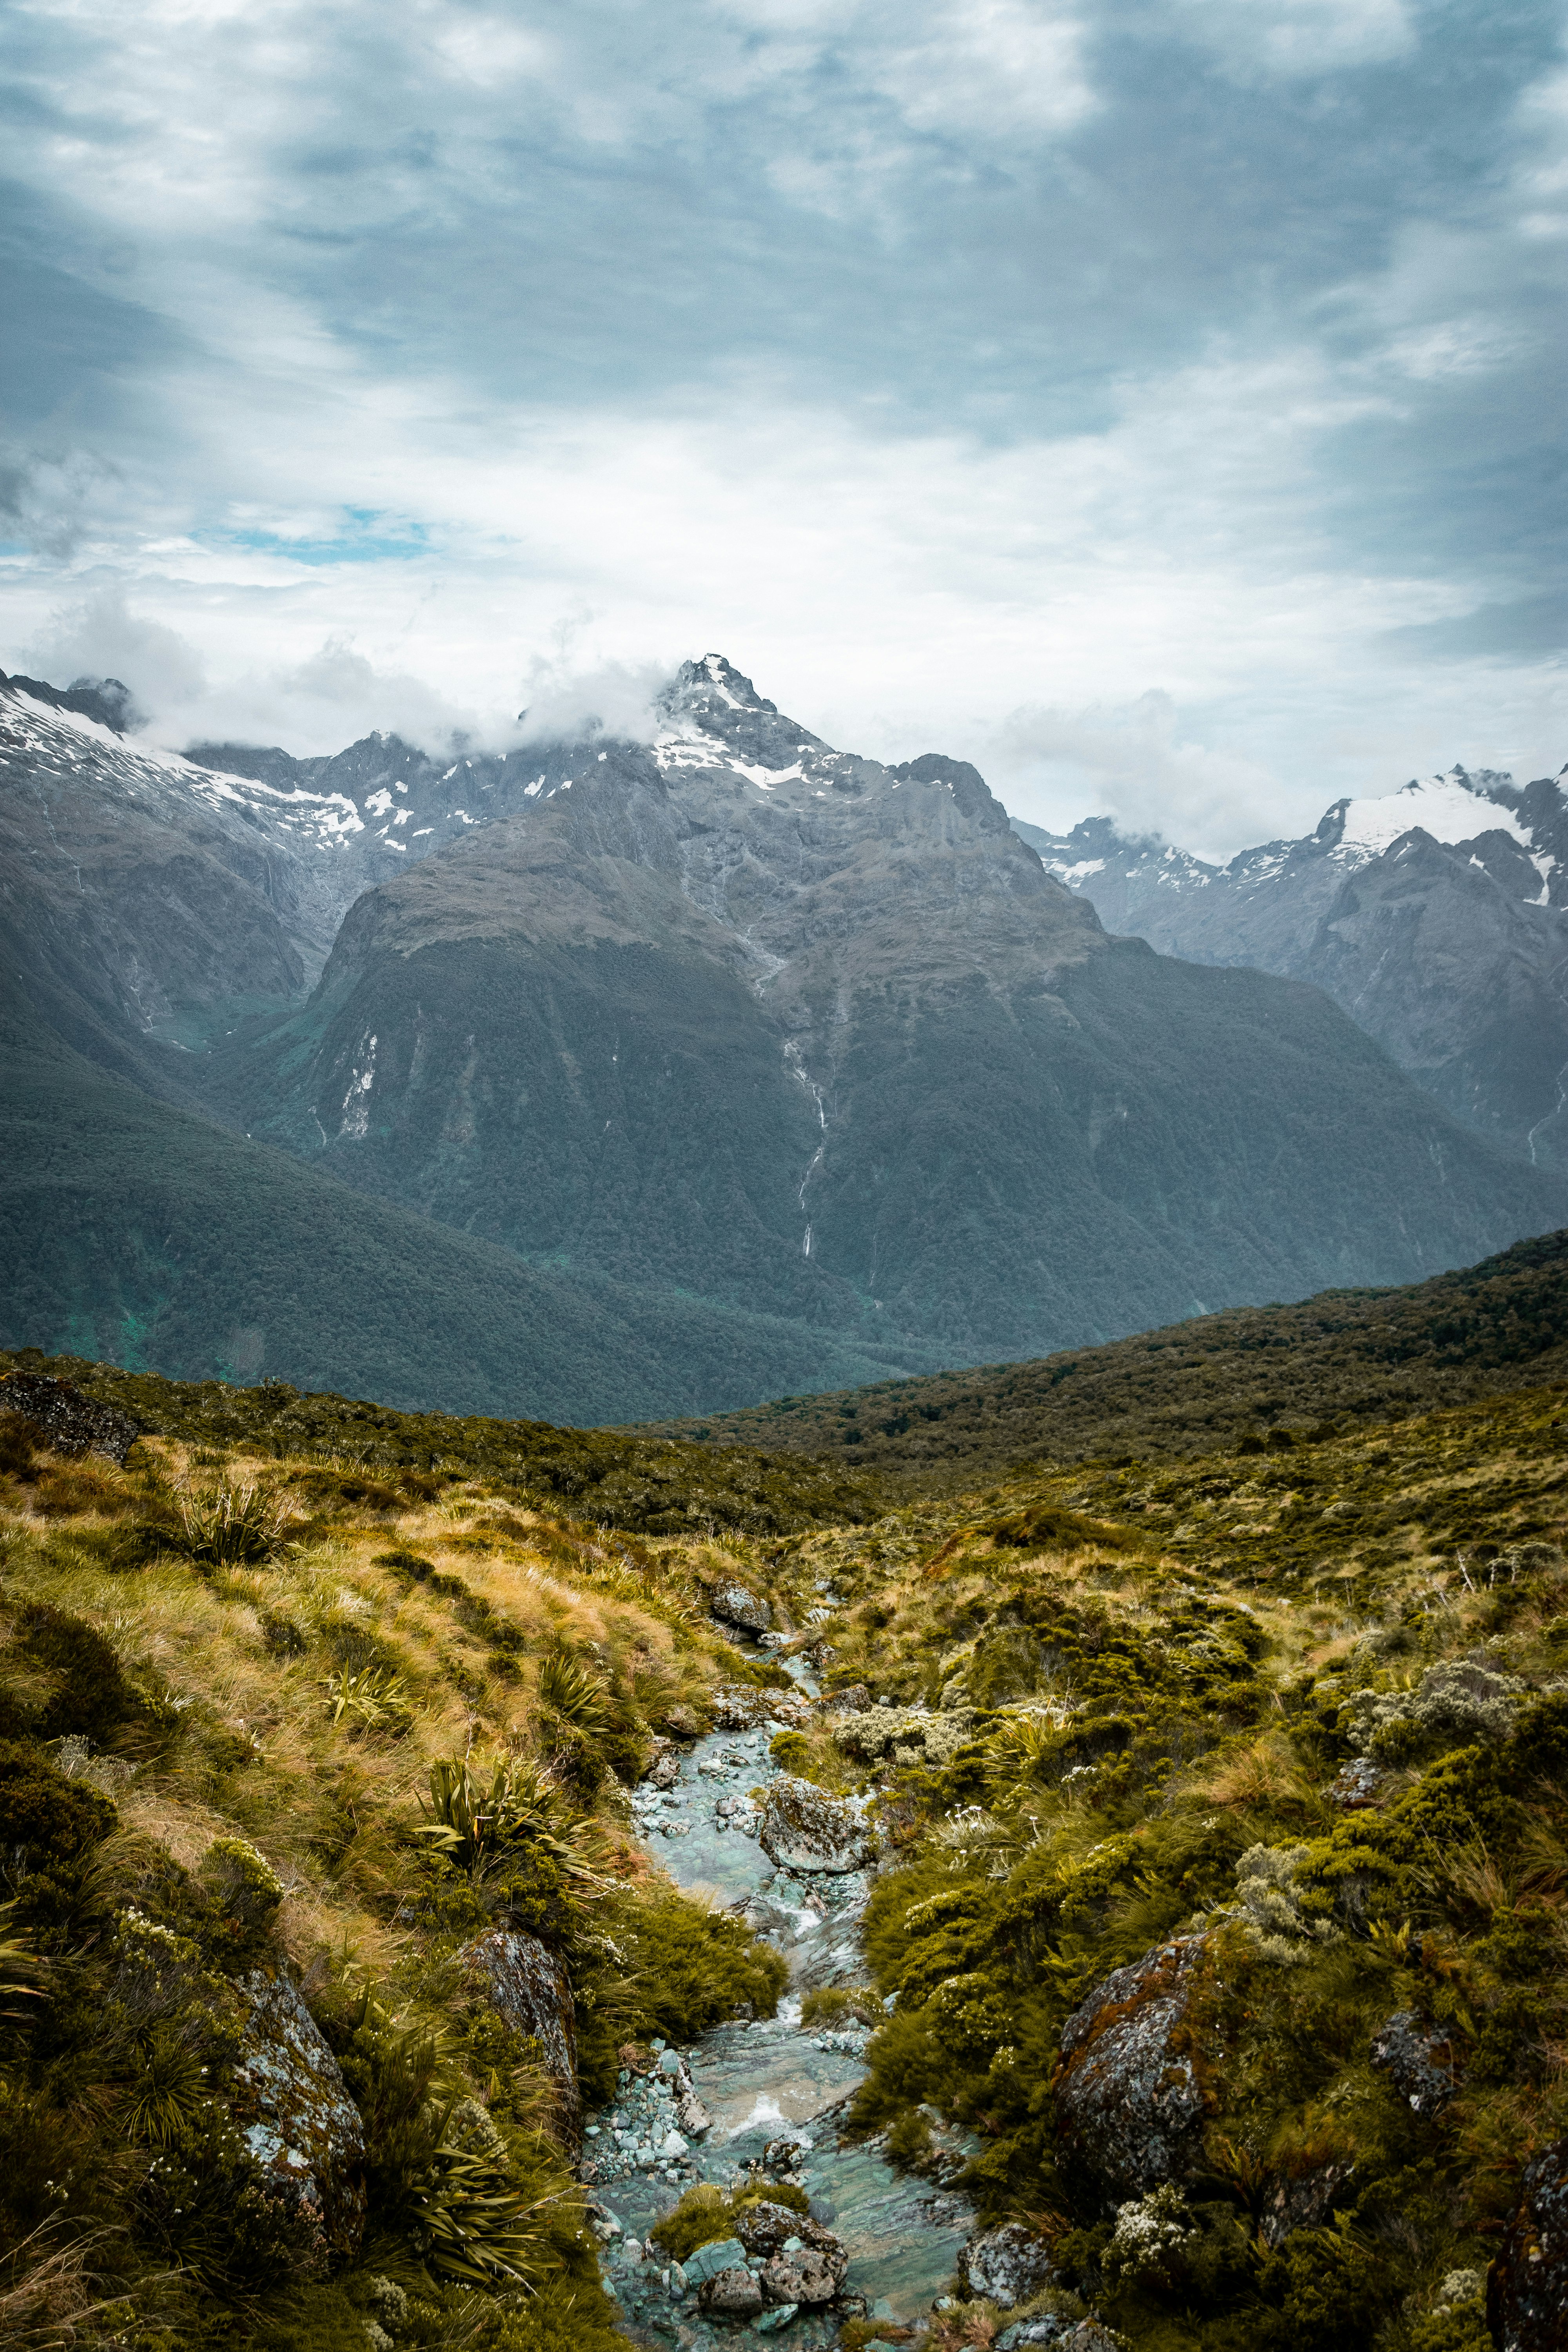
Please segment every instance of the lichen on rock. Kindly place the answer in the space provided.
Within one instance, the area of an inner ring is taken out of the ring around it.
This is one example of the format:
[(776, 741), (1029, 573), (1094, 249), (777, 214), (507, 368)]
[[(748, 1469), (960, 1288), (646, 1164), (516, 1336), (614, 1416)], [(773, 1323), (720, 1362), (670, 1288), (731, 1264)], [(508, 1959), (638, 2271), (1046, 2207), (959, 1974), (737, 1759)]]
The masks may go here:
[(759, 1839), (764, 1850), (779, 1869), (809, 1874), (844, 1874), (860, 1868), (870, 1859), (874, 1847), (861, 1811), (853, 1801), (837, 1799), (807, 1781), (783, 1775), (768, 1785), (763, 1805)]
[(555, 2088), (563, 2144), (574, 2158), (580, 2153), (583, 2129), (582, 2099), (577, 2079), (575, 2008), (566, 1966), (538, 1937), (522, 1930), (497, 1928), (481, 1936), (458, 1953), (457, 1965), (511, 2030), (537, 2044), (544, 2068)]
[(247, 2009), (242, 2044), (233, 2070), (232, 2108), (250, 2154), (269, 2183), (319, 2213), (326, 2242), (342, 2257), (357, 2253), (365, 2217), (363, 2126), (332, 2053), (290, 1979), (279, 1969), (256, 1969), (237, 1985)]
[(1062, 2062), (1056, 2084), (1056, 2126), (1065, 2152), (1082, 2166), (1119, 2201), (1188, 2175), (1200, 2160), (1206, 2105), (1190, 2047), (1175, 2045), (1174, 2036), (1188, 2022), (1190, 1998), (1205, 1953), (1205, 1937), (1180, 1937), (1117, 1970), (1090, 1991), (1064, 2024), (1060, 2038)]

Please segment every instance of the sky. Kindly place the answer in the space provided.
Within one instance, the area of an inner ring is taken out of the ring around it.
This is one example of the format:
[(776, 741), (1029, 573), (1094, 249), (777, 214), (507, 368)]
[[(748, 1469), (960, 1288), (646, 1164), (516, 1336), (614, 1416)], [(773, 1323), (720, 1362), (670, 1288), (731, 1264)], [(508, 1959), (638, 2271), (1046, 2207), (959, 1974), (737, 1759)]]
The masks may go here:
[(658, 681), (683, 658), (720, 650), (789, 713), (839, 746), (893, 760), (933, 749), (975, 761), (1015, 814), (1052, 824), (1103, 810), (1212, 856), (1312, 824), (1328, 803), (1454, 765), (1550, 774), (1568, 759), (1563, 573), (1564, 258), (1568, 258), (1568, 4), (1550, 0), (552, 0), (465, 6), (454, 0), (0, 0), (0, 667), (125, 679), (159, 740), (238, 740), (330, 751), (373, 727), (500, 743), (527, 722), (642, 730)]

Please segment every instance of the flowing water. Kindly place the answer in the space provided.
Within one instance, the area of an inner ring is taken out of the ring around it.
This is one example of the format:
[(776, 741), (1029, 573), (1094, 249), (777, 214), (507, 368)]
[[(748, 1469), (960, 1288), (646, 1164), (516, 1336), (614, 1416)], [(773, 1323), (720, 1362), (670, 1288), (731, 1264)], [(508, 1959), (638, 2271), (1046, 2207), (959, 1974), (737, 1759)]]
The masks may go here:
[[(606, 2217), (638, 2245), (695, 2179), (730, 2186), (772, 2140), (786, 2136), (809, 2146), (801, 2172), (816, 2214), (841, 2239), (851, 2257), (843, 2293), (863, 2297), (870, 2316), (909, 2324), (926, 2314), (947, 2283), (972, 2218), (966, 2200), (893, 2171), (875, 2148), (838, 2147), (840, 2114), (866, 2070), (858, 2051), (865, 2036), (800, 2028), (801, 1994), (811, 1987), (863, 1982), (858, 1927), (868, 1887), (865, 1874), (796, 1876), (777, 1873), (755, 1837), (722, 1824), (719, 1802), (732, 1806), (775, 1775), (767, 1743), (781, 1725), (768, 1722), (751, 1731), (713, 1733), (682, 1756), (675, 1788), (662, 1795), (645, 1784), (636, 1801), (648, 1853), (681, 1886), (704, 1890), (725, 1906), (746, 1901), (748, 1916), (788, 1958), (792, 1981), (773, 2021), (721, 2025), (683, 2053), (712, 2127), (672, 2165), (643, 2164), (615, 2138), (616, 2114), (636, 2121), (626, 2099), (593, 2116), (586, 2148), (593, 2193)], [(694, 2347), (776, 2345), (817, 2348), (836, 2342), (842, 2319), (803, 2307), (783, 2331), (705, 2322), (691, 2294), (672, 2300), (657, 2260), (630, 2260), (620, 2241), (605, 2248), (605, 2273), (635, 2341)]]

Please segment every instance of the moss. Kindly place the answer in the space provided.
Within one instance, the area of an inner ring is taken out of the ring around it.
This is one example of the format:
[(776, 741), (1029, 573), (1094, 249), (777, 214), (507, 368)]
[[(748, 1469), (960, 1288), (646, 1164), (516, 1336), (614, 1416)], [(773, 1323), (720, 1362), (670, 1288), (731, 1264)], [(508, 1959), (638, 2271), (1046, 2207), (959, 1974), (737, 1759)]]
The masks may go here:
[(749, 2210), (765, 2203), (780, 2206), (803, 2216), (810, 2210), (808, 2194), (793, 2185), (766, 2181), (727, 2191), (705, 2181), (686, 2191), (676, 2207), (653, 2225), (649, 2239), (672, 2260), (684, 2262), (702, 2245), (719, 2242), (731, 2234), (736, 2222)]

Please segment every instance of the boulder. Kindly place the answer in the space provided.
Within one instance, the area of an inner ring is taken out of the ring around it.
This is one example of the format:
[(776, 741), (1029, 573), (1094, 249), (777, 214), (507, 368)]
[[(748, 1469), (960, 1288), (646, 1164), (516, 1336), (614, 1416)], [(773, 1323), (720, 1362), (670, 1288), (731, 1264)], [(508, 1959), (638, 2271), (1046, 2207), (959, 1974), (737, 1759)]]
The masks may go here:
[(735, 2234), (750, 2255), (771, 2255), (777, 2252), (792, 2239), (826, 2252), (836, 2248), (838, 2242), (822, 2225), (815, 2223), (784, 2203), (765, 2200), (744, 2210), (735, 2220)]
[(1190, 1998), (1206, 1939), (1189, 1936), (1152, 1950), (1096, 1986), (1068, 2020), (1061, 2035), (1062, 2060), (1055, 2083), (1057, 2128), (1066, 2150), (1117, 2200), (1135, 2198), (1164, 2181), (1184, 2180), (1201, 2159), (1205, 2103), (1186, 2033), (1176, 2047), (1177, 2031), (1187, 2024)]
[(975, 2235), (960, 2251), (955, 2266), (963, 2293), (973, 2300), (986, 2299), (1005, 2310), (1028, 2301), (1047, 2287), (1061, 2284), (1046, 2240), (1014, 2221)]
[(729, 2319), (748, 2319), (763, 2309), (763, 2287), (744, 2263), (723, 2269), (705, 2281), (699, 2290), (699, 2304), (706, 2314)]
[(1390, 1775), (1369, 1756), (1356, 1756), (1348, 1760), (1321, 1792), (1326, 1801), (1343, 1811), (1363, 1810), (1382, 1803), (1382, 1790)]
[(732, 2236), (703, 2244), (684, 2259), (683, 2267), (689, 2285), (700, 2285), (728, 2269), (745, 2266), (746, 2250), (738, 2239)]
[(349, 2095), (336, 2060), (292, 1982), (280, 1972), (262, 1969), (239, 1980), (246, 2012), (230, 2097), (232, 2111), (251, 2155), (268, 2182), (291, 2203), (310, 2209), (333, 2254), (351, 2259), (358, 2253), (366, 2213), (363, 2126), (359, 2111)]
[(535, 1937), (521, 1930), (495, 1929), (480, 1937), (458, 1953), (458, 1965), (468, 1979), (470, 1990), (486, 2000), (510, 2029), (538, 2044), (542, 2062), (556, 2090), (562, 2144), (574, 2161), (582, 2151), (583, 2113), (576, 2070), (574, 2004), (569, 1978), (563, 1963)]
[(1413, 2011), (1394, 2013), (1372, 2041), (1371, 2062), (1374, 2068), (1388, 2072), (1397, 2091), (1416, 2116), (1428, 2118), (1439, 2112), (1458, 2088), (1458, 2061), (1451, 2042), (1435, 2028), (1425, 2025)]
[(28, 1423), (41, 1444), (64, 1456), (99, 1451), (122, 1465), (131, 1447), (142, 1433), (141, 1423), (120, 1409), (93, 1399), (66, 1381), (41, 1374), (16, 1371), (0, 1378), (0, 1412), (13, 1412)]
[(714, 1615), (740, 1630), (760, 1634), (772, 1627), (772, 1611), (766, 1601), (736, 1580), (727, 1580), (711, 1588), (708, 1597), (710, 1608)]
[(1501, 2251), (1489, 2271), (1486, 2303), (1487, 2321), (1499, 2352), (1560, 2352), (1564, 2339), (1563, 2314), (1568, 2311), (1568, 2137), (1552, 2144), (1524, 2169), (1521, 2200), (1509, 2221)]
[(858, 1809), (851, 1802), (837, 1799), (806, 1781), (784, 1775), (768, 1785), (763, 1801), (760, 1843), (778, 1868), (798, 1874), (844, 1874), (862, 1867), (872, 1856), (874, 1846)]
[(829, 2248), (802, 2245), (786, 2247), (764, 2263), (760, 2283), (769, 2303), (795, 2305), (818, 2305), (831, 2302), (837, 2294), (847, 2268), (848, 2257), (845, 2250), (834, 2240)]

